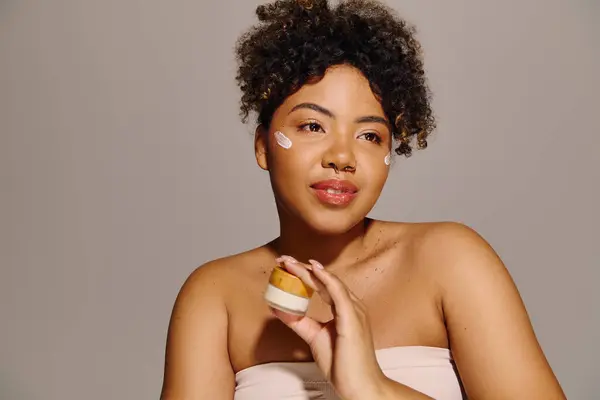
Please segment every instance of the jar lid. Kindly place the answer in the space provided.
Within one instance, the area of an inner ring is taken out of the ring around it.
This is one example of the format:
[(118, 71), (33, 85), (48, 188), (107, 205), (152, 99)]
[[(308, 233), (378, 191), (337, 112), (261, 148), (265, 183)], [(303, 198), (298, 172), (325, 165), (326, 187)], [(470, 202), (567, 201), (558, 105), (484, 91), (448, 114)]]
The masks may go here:
[(284, 291), (301, 297), (309, 298), (313, 295), (314, 290), (303, 282), (300, 278), (288, 272), (279, 266), (276, 266), (273, 270), (270, 276), (269, 283), (274, 286)]

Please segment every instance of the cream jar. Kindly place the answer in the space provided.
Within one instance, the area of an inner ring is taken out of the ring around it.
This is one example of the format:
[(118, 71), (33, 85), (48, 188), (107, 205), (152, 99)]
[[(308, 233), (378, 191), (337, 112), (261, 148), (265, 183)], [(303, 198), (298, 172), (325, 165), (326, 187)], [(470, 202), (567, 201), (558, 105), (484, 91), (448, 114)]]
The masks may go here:
[(269, 283), (265, 292), (264, 298), (270, 307), (291, 314), (304, 316), (308, 308), (310, 300), (314, 290), (305, 284), (301, 279), (278, 266), (273, 269), (270, 276)]

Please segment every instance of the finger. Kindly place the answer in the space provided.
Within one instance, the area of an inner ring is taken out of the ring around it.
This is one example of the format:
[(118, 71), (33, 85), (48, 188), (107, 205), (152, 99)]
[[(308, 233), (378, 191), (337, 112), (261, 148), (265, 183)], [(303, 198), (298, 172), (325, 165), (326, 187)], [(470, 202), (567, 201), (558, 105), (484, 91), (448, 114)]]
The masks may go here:
[(279, 310), (272, 308), (272, 313), (286, 325), (290, 328), (312, 348), (316, 350), (318, 335), (324, 329), (324, 325), (308, 317), (289, 314)]
[(317, 280), (309, 269), (309, 268), (313, 268), (305, 264), (301, 263), (294, 259), (287, 256), (283, 256), (276, 260), (283, 263), (287, 271), (301, 279), (305, 284), (311, 287), (314, 291), (321, 292), (325, 287)]
[(346, 287), (346, 288), (351, 299), (356, 303), (360, 303), (361, 301), (350, 289)]
[(354, 308), (357, 313), (360, 317), (361, 320), (365, 320), (367, 317), (367, 311), (365, 306), (361, 299), (358, 298), (352, 291), (348, 289), (348, 292), (353, 302)]
[(303, 316), (301, 315), (294, 314), (270, 307), (271, 313), (285, 324), (289, 326), (303, 318)]
[(354, 309), (354, 301), (352, 298), (349, 290), (343, 282), (336, 276), (330, 272), (325, 270), (325, 268), (319, 263), (313, 260), (308, 260), (313, 266), (313, 274), (323, 285), (327, 291), (335, 307), (336, 313), (340, 316), (346, 315), (347, 316), (351, 315)]
[(309, 270), (312, 270), (312, 266), (307, 264), (300, 263), (299, 261), (292, 257), (288, 255), (281, 255), (280, 257), (276, 259), (276, 262), (282, 263), (286, 261), (288, 261), (291, 263), (296, 263), (301, 264), (301, 265)]

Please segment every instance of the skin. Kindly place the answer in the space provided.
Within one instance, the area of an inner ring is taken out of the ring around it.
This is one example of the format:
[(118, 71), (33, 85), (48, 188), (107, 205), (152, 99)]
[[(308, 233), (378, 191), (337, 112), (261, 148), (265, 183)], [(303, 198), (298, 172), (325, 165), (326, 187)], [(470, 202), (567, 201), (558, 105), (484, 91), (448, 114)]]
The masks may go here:
[[(183, 285), (175, 303), (168, 334), (162, 399), (234, 399), (235, 373), (249, 367), (275, 361), (315, 361), (343, 399), (427, 399), (425, 395), (385, 377), (376, 362), (374, 349), (402, 346), (450, 347), (466, 392), (471, 399), (565, 399), (563, 393), (539, 345), (520, 296), (506, 268), (489, 244), (473, 230), (458, 223), (396, 223), (366, 219), (380, 194), (390, 169), (382, 161), (392, 146), (390, 132), (381, 106), (361, 73), (346, 65), (329, 69), (321, 81), (302, 87), (277, 109), (269, 129), (257, 128), (255, 151), (258, 165), (269, 173), (280, 219), (280, 236), (272, 242), (247, 252), (213, 261), (195, 270)], [(301, 318), (270, 310), (262, 298), (271, 269), (279, 262), (317, 290), (306, 317)], [(332, 207), (318, 202), (310, 186), (313, 182), (331, 178), (348, 179), (360, 188), (358, 195), (348, 207)], [(271, 135), (279, 129), (294, 142), (291, 150), (279, 147)]]

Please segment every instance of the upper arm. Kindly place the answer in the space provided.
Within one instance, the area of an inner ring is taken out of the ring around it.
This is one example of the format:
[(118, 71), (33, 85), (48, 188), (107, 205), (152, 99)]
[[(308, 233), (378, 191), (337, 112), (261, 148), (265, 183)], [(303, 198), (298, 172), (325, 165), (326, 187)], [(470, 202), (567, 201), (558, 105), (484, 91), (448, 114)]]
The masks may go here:
[(186, 400), (201, 399), (228, 400), (233, 399), (234, 387), (234, 375), (229, 359), (227, 341), (227, 312), (222, 294), (219, 290), (217, 279), (211, 266), (203, 266), (195, 271), (186, 281), (176, 299), (169, 326), (165, 358), (164, 378), (161, 399), (166, 400)]
[(544, 355), (535, 335), (523, 302), (513, 281), (500, 259), (489, 245), (477, 233), (460, 224), (446, 224), (440, 228), (431, 243), (435, 244), (439, 267), (435, 269), (439, 275), (443, 309), (453, 355), (467, 394), (473, 399), (499, 399), (516, 398), (539, 399), (565, 399), (564, 395)]

